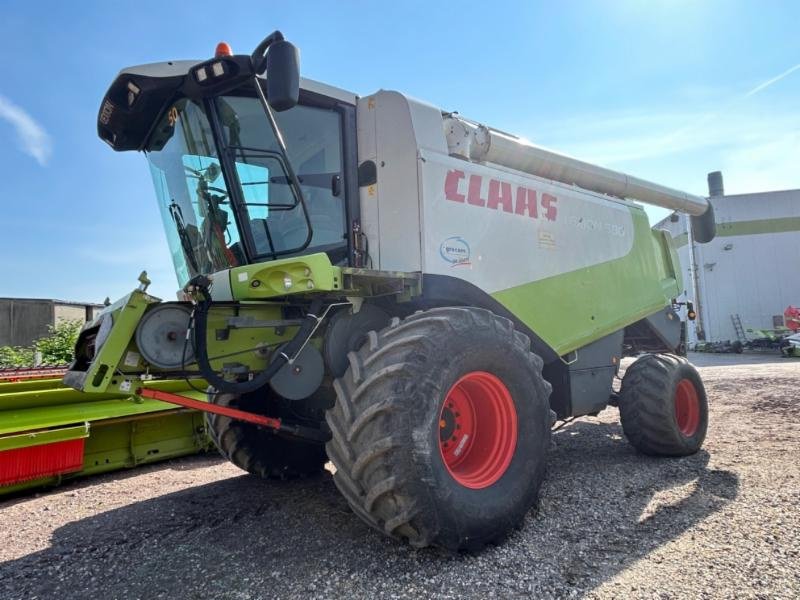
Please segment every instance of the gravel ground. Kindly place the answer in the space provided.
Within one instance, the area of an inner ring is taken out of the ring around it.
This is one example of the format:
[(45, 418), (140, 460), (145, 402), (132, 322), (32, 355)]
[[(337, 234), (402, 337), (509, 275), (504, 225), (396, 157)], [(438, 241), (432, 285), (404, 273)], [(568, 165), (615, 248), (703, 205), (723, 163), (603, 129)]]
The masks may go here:
[(758, 355), (695, 355), (711, 398), (711, 423), (704, 451), (685, 459), (655, 459), (637, 455), (624, 440), (615, 408), (574, 422), (554, 435), (549, 472), (538, 511), (529, 513), (524, 528), (499, 547), (492, 547), (478, 555), (448, 555), (435, 550), (415, 551), (377, 535), (352, 515), (328, 476), (313, 481), (276, 483), (258, 481), (214, 457), (196, 457), (73, 483), (50, 493), (0, 501), (0, 598), (117, 598), (406, 597), (771, 598), (800, 598), (800, 392), (800, 362)]

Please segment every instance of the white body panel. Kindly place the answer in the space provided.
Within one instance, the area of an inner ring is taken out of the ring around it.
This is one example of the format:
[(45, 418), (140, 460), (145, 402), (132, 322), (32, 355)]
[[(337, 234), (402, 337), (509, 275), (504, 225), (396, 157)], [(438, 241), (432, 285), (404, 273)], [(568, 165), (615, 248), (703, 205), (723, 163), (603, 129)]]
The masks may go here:
[[(370, 96), (359, 99), (357, 113), (359, 136), (359, 164), (367, 160), (374, 160), (377, 167), (377, 184), (361, 190), (361, 207), (364, 231), (368, 238), (372, 268), (386, 270), (421, 271), (420, 214), (420, 196), (418, 188), (417, 147), (408, 101), (399, 93), (382, 91)], [(365, 147), (360, 147), (363, 140)]]
[(632, 210), (641, 210), (626, 202), (496, 165), (478, 164), (450, 156), (444, 133), (442, 112), (437, 108), (393, 92), (382, 91), (358, 100), (359, 163), (373, 159), (377, 166), (377, 185), (361, 188), (362, 227), (368, 238), (373, 269), (415, 271), (459, 277), (490, 293), (623, 257), (631, 251), (634, 239)]
[(622, 257), (631, 251), (633, 244), (632, 216), (627, 206), (542, 179), (485, 166), (466, 163), (462, 160), (429, 152), (421, 152), (421, 159), (424, 237), (423, 242), (423, 272), (455, 276), (479, 286), (490, 293)]

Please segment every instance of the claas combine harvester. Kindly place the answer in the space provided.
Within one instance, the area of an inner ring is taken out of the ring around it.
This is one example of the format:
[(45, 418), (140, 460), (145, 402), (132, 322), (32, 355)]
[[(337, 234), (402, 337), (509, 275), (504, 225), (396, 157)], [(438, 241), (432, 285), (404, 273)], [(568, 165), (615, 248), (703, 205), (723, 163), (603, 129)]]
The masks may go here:
[[(291, 478), (319, 473), (329, 459), (335, 467), (334, 481), (356, 514), (374, 528), (413, 545), (472, 550), (502, 539), (536, 502), (554, 421), (599, 412), (609, 405), (619, 406), (624, 433), (636, 448), (647, 454), (678, 456), (697, 452), (707, 432), (707, 400), (698, 372), (684, 359), (684, 329), (676, 300), (683, 290), (679, 263), (668, 233), (651, 230), (638, 200), (691, 214), (695, 242), (714, 237), (714, 215), (707, 200), (550, 152), (521, 139), (389, 90), (363, 97), (299, 77), (298, 50), (275, 31), (249, 55), (233, 54), (224, 42), (211, 60), (161, 63), (124, 69), (114, 80), (99, 109), (98, 135), (115, 150), (145, 152), (181, 290), (178, 301), (163, 302), (147, 293), (147, 283), (110, 306), (82, 331), (65, 383), (88, 394), (125, 393), (205, 410), (210, 433), (222, 454), (244, 470), (263, 477)], [(207, 402), (154, 388), (152, 382), (168, 379), (202, 381)], [(623, 356), (640, 356), (627, 370), (618, 393), (611, 388)]]

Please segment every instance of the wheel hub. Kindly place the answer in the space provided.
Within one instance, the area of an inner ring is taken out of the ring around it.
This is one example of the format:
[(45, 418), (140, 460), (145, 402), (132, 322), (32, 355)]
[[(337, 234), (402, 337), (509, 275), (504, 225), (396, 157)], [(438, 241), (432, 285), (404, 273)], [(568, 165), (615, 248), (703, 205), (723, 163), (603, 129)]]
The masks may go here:
[(446, 395), (439, 415), (439, 447), (445, 465), (449, 473), (459, 484), (472, 489), (486, 488), (500, 479), (507, 469), (514, 455), (517, 438), (517, 414), (511, 394), (501, 380), (494, 375), (481, 371), (473, 371), (461, 377), (450, 389)]
[(456, 429), (456, 419), (455, 414), (449, 407), (445, 406), (442, 411), (439, 424), (440, 430), (440, 442), (447, 446), (449, 441)]
[(684, 436), (689, 437), (693, 436), (697, 431), (700, 421), (700, 404), (696, 388), (691, 380), (684, 378), (677, 383), (675, 394), (675, 411), (676, 421), (679, 429)]

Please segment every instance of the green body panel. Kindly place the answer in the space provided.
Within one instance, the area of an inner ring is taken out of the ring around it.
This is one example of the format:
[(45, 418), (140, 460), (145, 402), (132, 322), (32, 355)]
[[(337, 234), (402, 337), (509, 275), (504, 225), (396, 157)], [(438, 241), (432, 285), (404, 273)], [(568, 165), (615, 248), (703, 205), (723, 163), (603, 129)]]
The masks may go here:
[(497, 292), (491, 295), (518, 317), (560, 355), (564, 355), (625, 327), (669, 305), (682, 287), (678, 258), (668, 232), (651, 230), (644, 211), (631, 207), (635, 237), (632, 250), (624, 257)]
[(340, 268), (332, 266), (329, 257), (324, 253), (316, 253), (311, 255), (276, 260), (233, 268), (229, 272), (233, 298), (239, 300), (258, 300), (282, 297), (291, 294), (328, 291), (337, 291), (342, 289), (342, 280)]
[[(0, 423), (0, 435), (85, 422), (90, 422), (164, 411), (173, 408), (173, 405), (150, 399), (143, 399), (133, 396), (128, 398), (90, 401), (79, 401), (75, 403), (11, 410), (2, 412), (2, 423)], [(180, 394), (193, 397), (197, 392), (185, 392), (185, 385)], [(198, 399), (204, 399), (205, 395), (203, 392)]]
[[(681, 267), (680, 259), (677, 251), (678, 247), (673, 242), (671, 237), (668, 232), (661, 230), (651, 230), (654, 235), (660, 236), (659, 246), (665, 257), (666, 262), (667, 272), (672, 274), (672, 276), (675, 280), (676, 292), (668, 298), (670, 302), (684, 291), (683, 269)], [(665, 293), (669, 290), (665, 289)]]
[[(19, 391), (10, 390), (0, 393), (0, 414), (6, 415), (15, 410), (29, 410), (35, 408), (66, 406), (74, 406), (78, 404), (103, 400), (127, 400), (132, 394), (107, 393), (90, 395), (63, 386), (59, 379), (51, 380), (61, 387), (51, 389)], [(172, 381), (153, 381), (147, 383), (148, 387), (171, 392), (181, 392), (187, 389), (187, 383), (181, 379)], [(202, 390), (205, 384), (200, 380), (194, 384)], [(0, 426), (5, 424), (0, 422)]]
[[(238, 309), (224, 306), (212, 306), (208, 316), (207, 345), (210, 364), (219, 373), (223, 366), (234, 362), (247, 366), (250, 370), (257, 371), (263, 370), (268, 364), (269, 356), (262, 351), (287, 342), (294, 336), (297, 327), (287, 327), (282, 331), (276, 331), (274, 327), (250, 327), (228, 328), (228, 319), (234, 315), (250, 317), (262, 320), (280, 320), (282, 316), (280, 304), (265, 303), (241, 304)], [(217, 339), (217, 332), (226, 332), (226, 339)], [(187, 367), (191, 370), (198, 370), (197, 364)], [(214, 358), (218, 356), (224, 356), (224, 358)]]
[(60, 378), (53, 377), (45, 379), (34, 379), (25, 381), (0, 383), (0, 398), (7, 393), (13, 393), (17, 394), (21, 392), (30, 391), (40, 391), (44, 390), (62, 388), (63, 384)]
[[(114, 324), (108, 339), (101, 347), (85, 374), (79, 373), (79, 384), (70, 379), (70, 385), (74, 385), (85, 392), (101, 395), (126, 396), (142, 384), (140, 377), (142, 373), (158, 374), (160, 369), (145, 364), (135, 341), (135, 330), (148, 308), (163, 304), (157, 299), (136, 291), (106, 310), (114, 316)], [(207, 342), (211, 366), (216, 370), (222, 370), (223, 366), (238, 363), (254, 371), (264, 370), (270, 355), (264, 350), (288, 342), (296, 331), (296, 327), (286, 327), (281, 331), (263, 327), (230, 327), (227, 320), (234, 316), (244, 316), (259, 320), (277, 320), (281, 318), (281, 304), (262, 302), (235, 306), (215, 305), (209, 313)], [(190, 361), (185, 370), (191, 373), (198, 373), (198, 366)], [(219, 339), (220, 332), (224, 332), (224, 339)], [(187, 386), (183, 382), (180, 386), (183, 390)], [(100, 320), (99, 315), (94, 324)]]
[[(0, 444), (4, 450), (12, 448), (5, 441), (7, 436), (43, 431), (54, 428), (88, 423), (91, 427), (94, 422), (162, 412), (174, 409), (174, 405), (154, 400), (140, 398), (132, 395), (94, 394), (77, 391), (70, 388), (63, 387), (55, 389), (19, 392), (7, 391), (0, 396), (0, 437)], [(205, 401), (205, 393), (191, 390), (185, 381), (147, 381), (147, 386), (158, 390), (178, 393)], [(205, 382), (199, 380), (194, 384), (201, 390), (205, 388)]]
[[(282, 308), (291, 304), (292, 295), (307, 300), (309, 295), (326, 294), (342, 301), (345, 296), (375, 296), (394, 295), (401, 301), (420, 294), (420, 274), (372, 271), (334, 267), (325, 253), (319, 253), (308, 256), (255, 264), (231, 269), (226, 275), (230, 278), (232, 295), (237, 304), (221, 302), (213, 304), (208, 314), (206, 344), (211, 366), (216, 372), (239, 369), (258, 373), (266, 368), (274, 350), (291, 340), (298, 329), (294, 323), (278, 327), (274, 323), (284, 320)], [(111, 312), (114, 322), (109, 338), (100, 348), (85, 374), (77, 371), (67, 374), (70, 385), (103, 398), (129, 394), (141, 385), (141, 375), (145, 372), (156, 375), (163, 370), (151, 365), (146, 365), (135, 340), (136, 327), (148, 310), (166, 304), (137, 290), (104, 311)], [(199, 376), (199, 366), (188, 360), (183, 371)], [(311, 339), (311, 344), (321, 347), (321, 337)], [(283, 280), (291, 278), (292, 288), (287, 290)], [(89, 327), (99, 324), (102, 314)]]
[(0, 451), (24, 448), (40, 445), (84, 438), (89, 437), (89, 424), (85, 423), (82, 425), (65, 427), (61, 428), (41, 431), (33, 431), (19, 434), (0, 437)]
[(87, 371), (83, 384), (83, 390), (89, 392), (106, 392), (115, 374), (116, 368), (123, 360), (138, 323), (149, 305), (159, 302), (159, 300), (139, 290), (135, 290), (105, 310), (95, 321), (96, 324), (103, 314), (110, 312), (114, 319), (113, 326), (108, 337)]
[(183, 409), (173, 409), (164, 414), (152, 415), (148, 418), (129, 419), (97, 423), (92, 428), (92, 433), (86, 444), (83, 475), (94, 474), (122, 468), (126, 468), (210, 449), (211, 443), (205, 432), (205, 418), (202, 413)]

